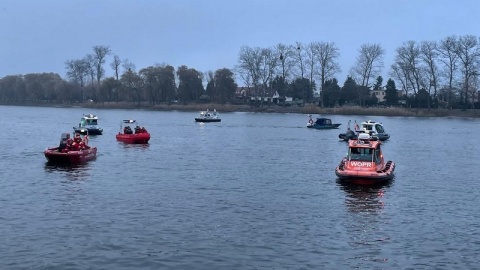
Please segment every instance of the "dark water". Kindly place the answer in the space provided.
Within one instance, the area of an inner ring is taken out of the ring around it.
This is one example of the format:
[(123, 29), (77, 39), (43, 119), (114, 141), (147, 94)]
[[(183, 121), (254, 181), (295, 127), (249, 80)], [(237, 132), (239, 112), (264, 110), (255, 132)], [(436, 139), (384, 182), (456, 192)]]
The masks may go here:
[[(195, 124), (196, 112), (167, 112), (18, 107), (0, 106), (4, 121), (0, 149), (2, 155), (0, 189), (0, 269), (480, 269), (479, 151), (478, 139), (480, 119), (332, 116), (333, 121), (343, 123), (340, 130), (312, 130), (305, 127), (308, 117), (298, 114), (221, 113), (222, 123)], [(360, 121), (370, 119), (383, 122), (392, 139), (383, 144), (385, 158), (396, 162), (395, 179), (388, 185), (372, 188), (340, 185), (333, 170), (346, 152), (346, 143), (338, 140), (338, 133), (343, 132), (348, 119)], [(90, 138), (90, 145), (99, 147), (97, 160), (77, 167), (48, 166), (42, 150), (59, 142), (61, 132), (71, 132), (83, 113), (97, 114), (105, 135)], [(114, 141), (121, 119), (135, 118), (151, 132), (152, 138), (148, 146), (128, 146)]]

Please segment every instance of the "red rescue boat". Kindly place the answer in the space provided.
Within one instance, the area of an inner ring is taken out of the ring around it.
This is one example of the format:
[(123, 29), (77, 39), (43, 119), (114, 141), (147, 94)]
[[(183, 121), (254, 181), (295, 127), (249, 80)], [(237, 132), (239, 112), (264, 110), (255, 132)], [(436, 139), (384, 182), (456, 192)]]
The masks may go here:
[[(116, 136), (117, 141), (120, 141), (124, 143), (131, 144), (148, 144), (150, 138), (150, 134), (145, 128), (138, 125), (136, 120), (123, 120), (121, 124), (120, 129)], [(135, 127), (132, 129), (133, 125)]]
[(335, 172), (339, 179), (343, 181), (360, 183), (365, 184), (374, 184), (384, 182), (392, 179), (395, 167), (395, 163), (392, 161), (385, 162), (381, 148), (381, 142), (365, 133), (360, 133), (357, 140), (349, 140), (349, 147), (347, 156), (343, 158), (339, 165), (336, 167)]
[(45, 157), (49, 163), (60, 164), (81, 164), (96, 158), (97, 148), (88, 146), (88, 137), (86, 136), (80, 139), (80, 134), (76, 134), (76, 136), (72, 140), (69, 133), (63, 133), (61, 137), (60, 143), (58, 147), (53, 147), (47, 148), (44, 152)]

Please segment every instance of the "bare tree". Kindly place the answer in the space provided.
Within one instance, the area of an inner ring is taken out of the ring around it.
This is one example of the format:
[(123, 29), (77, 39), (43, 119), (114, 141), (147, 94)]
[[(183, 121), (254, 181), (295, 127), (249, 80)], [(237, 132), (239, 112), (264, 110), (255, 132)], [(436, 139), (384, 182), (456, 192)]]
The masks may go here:
[(135, 71), (136, 67), (134, 63), (127, 59), (124, 59), (122, 62), (122, 66), (125, 71), (126, 72), (130, 70), (131, 71)]
[(356, 59), (356, 63), (354, 67), (353, 66), (351, 72), (357, 82), (361, 82), (360, 86), (366, 87), (370, 87), (369, 82), (370, 79), (374, 79), (376, 77), (380, 74), (383, 67), (383, 58), (385, 54), (385, 50), (381, 46), (380, 44), (371, 44), (367, 43), (360, 46), (359, 53)]
[[(305, 72), (305, 45), (299, 42), (296, 42), (296, 51), (295, 58), (296, 62), (299, 66), (298, 67), (300, 72), (300, 76), (303, 80)], [(298, 75), (297, 76), (298, 78)]]
[[(86, 71), (90, 78), (91, 92), (90, 91), (89, 97), (94, 99), (95, 100), (96, 100), (95, 95), (95, 82), (96, 68), (96, 64), (95, 57), (91, 54), (89, 54), (81, 60), (85, 63)], [(85, 93), (81, 94), (85, 100)], [(82, 90), (83, 92), (83, 87)]]
[(340, 67), (337, 61), (340, 55), (338, 47), (332, 42), (329, 43), (325, 42), (317, 42), (313, 44), (314, 48), (314, 54), (315, 58), (318, 63), (319, 67), (319, 73), (321, 86), (320, 97), (321, 107), (324, 108), (324, 94), (323, 92), (326, 80), (333, 78), (336, 73), (341, 71)]
[(260, 71), (262, 59), (262, 49), (258, 47), (253, 48), (246, 46), (242, 46), (239, 53), (238, 64), (236, 67), (236, 70), (241, 77), (244, 81), (244, 82), (248, 87), (253, 86), (254, 88), (254, 93), (257, 98), (258, 94), (258, 88), (260, 77)]
[(316, 60), (315, 53), (315, 49), (316, 43), (313, 43), (313, 42), (308, 44), (305, 49), (306, 63), (306, 70), (308, 71), (310, 82), (310, 87), (312, 92), (315, 90), (313, 85), (315, 73), (318, 67), (318, 64)]
[(470, 89), (470, 82), (473, 77), (478, 75), (477, 65), (480, 57), (480, 49), (479, 45), (478, 38), (472, 35), (466, 35), (460, 37), (457, 43), (456, 50), (457, 56), (459, 57), (461, 64), (461, 71), (463, 75), (464, 82), (463, 86), (464, 90), (464, 96), (463, 96), (465, 106), (468, 102), (468, 98)]
[(245, 46), (240, 49), (238, 64), (236, 69), (240, 75), (244, 80), (247, 83), (251, 82), (253, 84), (256, 100), (258, 99), (258, 86), (261, 85), (263, 94), (265, 94), (265, 90), (268, 83), (274, 74), (279, 61), (279, 57), (275, 54), (273, 49), (267, 48), (258, 48), (260, 47), (252, 48)]
[(68, 79), (81, 87), (84, 87), (86, 78), (84, 78), (88, 75), (87, 70), (88, 69), (87, 65), (84, 60), (85, 59), (81, 59), (77, 60), (69, 60), (65, 62), (67, 72), (66, 74)]
[[(438, 73), (437, 60), (439, 56), (437, 48), (437, 43), (434, 41), (422, 41), (421, 44), (421, 52), (420, 57), (426, 66), (425, 71), (426, 77), (427, 75), (428, 84), (423, 87), (428, 90), (429, 96), (432, 96), (431, 90), (432, 86), (434, 91), (433, 98), (436, 99), (437, 95), (437, 87), (438, 83), (437, 81), (439, 76)], [(430, 98), (428, 100), (428, 110), (431, 107)]]
[(97, 80), (97, 84), (99, 87), (101, 78), (104, 76), (105, 71), (103, 67), (104, 62), (105, 64), (105, 59), (107, 55), (109, 55), (111, 51), (109, 47), (107, 46), (94, 46), (93, 49), (94, 52), (93, 57), (95, 65), (96, 71)]
[(122, 63), (119, 56), (118, 55), (114, 55), (112, 63), (110, 64), (111, 68), (114, 70), (115, 76), (115, 78), (118, 82), (119, 78), (119, 68)]
[[(277, 88), (279, 95), (283, 97), (287, 95), (287, 77), (290, 73), (290, 69), (292, 68), (294, 60), (292, 52), (289, 46), (279, 43), (274, 49), (274, 54), (273, 58), (277, 58), (275, 56), (276, 54), (279, 60), (280, 75), (281, 74), (277, 84)], [(278, 75), (272, 74), (271, 78), (275, 77)]]
[(296, 55), (297, 53), (293, 46), (289, 46), (281, 43), (279, 43), (274, 49), (278, 55), (280, 62), (281, 68), (282, 68), (281, 72), (282, 76), (285, 80), (293, 80), (293, 70), (296, 64)]
[(396, 53), (397, 53), (394, 64), (392, 66), (392, 70), (394, 71), (394, 75), (399, 76), (404, 80), (405, 91), (406, 95), (411, 88), (416, 96), (422, 84), (422, 69), (420, 63), (420, 48), (418, 44), (414, 41), (409, 41), (404, 43), (401, 47), (397, 48)]
[(408, 82), (408, 76), (406, 68), (404, 68), (403, 63), (397, 62), (395, 62), (395, 63), (391, 65), (391, 70), (389, 73), (390, 76), (396, 79), (401, 83), (404, 94), (407, 95), (408, 93), (409, 86), (407, 82)]
[(276, 55), (275, 50), (274, 50), (270, 48), (265, 48), (261, 50), (260, 66), (260, 70), (259, 77), (262, 87), (263, 96), (265, 96), (265, 92), (269, 81), (272, 79), (275, 73), (279, 61), (281, 57)]
[(447, 103), (449, 108), (451, 107), (453, 95), (453, 91), (454, 87), (453, 85), (455, 77), (455, 73), (457, 72), (458, 56), (456, 52), (456, 46), (458, 39), (456, 36), (450, 36), (441, 40), (437, 48), (440, 58), (440, 62), (443, 63), (444, 69), (448, 83), (448, 86), (446, 96)]

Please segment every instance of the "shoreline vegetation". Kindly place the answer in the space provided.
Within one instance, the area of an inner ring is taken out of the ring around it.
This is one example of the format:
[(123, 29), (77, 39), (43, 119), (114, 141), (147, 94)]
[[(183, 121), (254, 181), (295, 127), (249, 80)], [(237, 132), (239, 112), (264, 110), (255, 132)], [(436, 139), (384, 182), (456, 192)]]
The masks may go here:
[(208, 109), (213, 111), (215, 108), (219, 113), (228, 112), (247, 112), (270, 113), (292, 113), (317, 115), (321, 114), (332, 115), (355, 115), (378, 116), (428, 117), (451, 117), (474, 118), (480, 118), (480, 110), (476, 109), (469, 109), (465, 110), (455, 109), (423, 109), (411, 108), (389, 107), (384, 108), (376, 107), (347, 106), (334, 108), (322, 108), (315, 104), (307, 104), (304, 106), (290, 106), (268, 105), (259, 106), (247, 105), (223, 104), (206, 103), (176, 104), (140, 104), (132, 102), (113, 102), (95, 103), (91, 102), (79, 103), (41, 103), (19, 102), (0, 102), (0, 105), (11, 106), (25, 106), (71, 108), (100, 109), (130, 109), (141, 110), (164, 111), (189, 111), (194, 112), (203, 111)]

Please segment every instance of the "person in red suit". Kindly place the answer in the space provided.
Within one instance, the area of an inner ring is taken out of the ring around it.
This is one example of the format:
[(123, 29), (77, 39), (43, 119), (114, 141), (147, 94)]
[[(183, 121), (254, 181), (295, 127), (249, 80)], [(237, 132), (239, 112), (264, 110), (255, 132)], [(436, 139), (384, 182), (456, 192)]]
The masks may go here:
[(80, 136), (80, 134), (76, 134), (72, 144), (71, 145), (71, 150), (75, 151), (79, 151), (81, 149), (81, 145), (79, 144), (83, 141), (82, 140)]
[(72, 138), (70, 138), (70, 134), (67, 134), (67, 139), (65, 147), (62, 150), (62, 152), (65, 153), (71, 150), (73, 142)]

